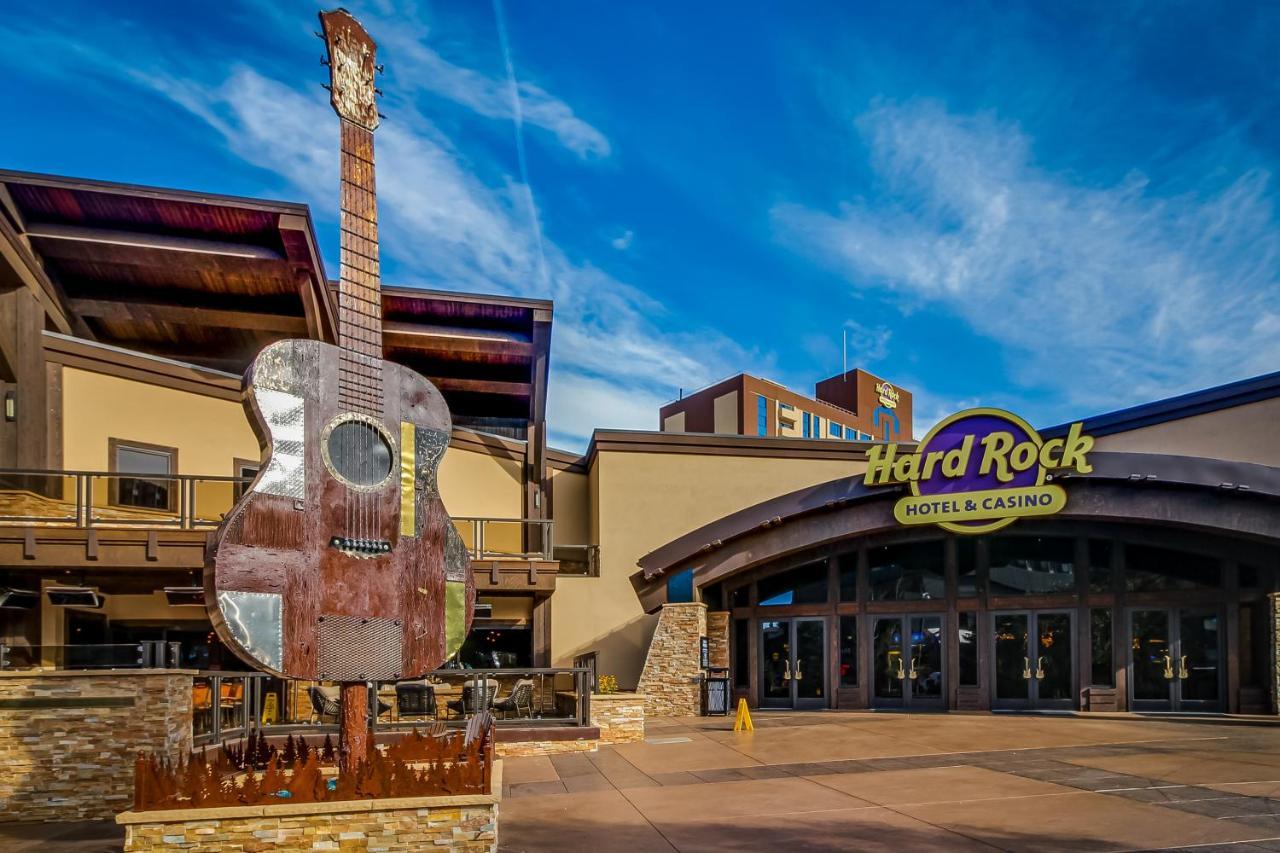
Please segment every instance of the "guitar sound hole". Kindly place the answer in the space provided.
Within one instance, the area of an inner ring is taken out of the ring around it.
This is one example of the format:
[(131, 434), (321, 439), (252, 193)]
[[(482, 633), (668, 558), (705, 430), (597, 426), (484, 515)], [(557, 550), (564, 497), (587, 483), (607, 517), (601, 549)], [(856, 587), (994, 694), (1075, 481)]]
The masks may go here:
[(393, 459), (393, 452), (382, 433), (372, 425), (362, 421), (350, 420), (336, 425), (330, 433), (328, 440), (329, 458), (334, 470), (340, 478), (356, 486), (374, 486), (384, 481), (390, 473)]

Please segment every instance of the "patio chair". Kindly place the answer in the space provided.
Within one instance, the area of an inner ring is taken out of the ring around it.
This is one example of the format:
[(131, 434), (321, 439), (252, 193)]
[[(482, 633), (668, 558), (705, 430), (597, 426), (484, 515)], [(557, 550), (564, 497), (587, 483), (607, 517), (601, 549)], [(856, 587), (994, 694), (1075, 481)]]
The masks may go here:
[(534, 683), (532, 679), (518, 679), (507, 696), (494, 702), (492, 706), (493, 710), (501, 713), (505, 719), (509, 713), (515, 712), (517, 716), (532, 717), (532, 703), (534, 692)]
[(313, 710), (313, 716), (320, 722), (326, 722), (326, 718), (333, 722), (337, 722), (340, 712), (339, 694), (337, 688), (327, 688), (319, 686), (308, 687), (308, 694)]
[(484, 737), (490, 730), (493, 725), (493, 715), (488, 711), (482, 711), (474, 715), (466, 726), (463, 746), (465, 750), (476, 739)]
[(395, 689), (398, 714), (401, 718), (408, 716), (423, 716), (434, 717), (437, 712), (437, 704), (434, 689), (431, 685), (418, 682), (397, 683)]
[(447, 707), (452, 711), (460, 715), (477, 714), (490, 708), (498, 688), (498, 682), (494, 679), (484, 679), (483, 681), (477, 680), (468, 682), (463, 685), (461, 698), (447, 703)]

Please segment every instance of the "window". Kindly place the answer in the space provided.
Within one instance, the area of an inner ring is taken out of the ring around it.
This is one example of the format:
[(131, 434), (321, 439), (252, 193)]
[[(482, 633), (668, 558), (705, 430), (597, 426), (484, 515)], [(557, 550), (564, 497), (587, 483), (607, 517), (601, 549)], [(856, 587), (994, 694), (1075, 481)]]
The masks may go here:
[(1111, 540), (1090, 539), (1088, 543), (1089, 565), (1088, 569), (1089, 591), (1096, 593), (1103, 593), (1112, 591), (1113, 566), (1112, 555), (1112, 544)]
[(1096, 608), (1091, 611), (1091, 681), (1093, 685), (1114, 687), (1114, 673), (1112, 651), (1113, 646), (1112, 631), (1112, 613), (1109, 609)]
[(810, 413), (806, 412), (802, 412), (803, 428), (803, 437), (811, 437), (812, 422), (812, 417)]
[(461, 668), (477, 669), (527, 667), (532, 663), (532, 631), (526, 627), (478, 627), (471, 630), (456, 657)]
[(871, 594), (871, 600), (908, 600), (945, 599), (945, 578), (943, 540), (870, 548), (868, 554)]
[(976, 552), (976, 543), (974, 539), (969, 537), (955, 539), (957, 556), (957, 598), (972, 597), (979, 595)]
[(768, 399), (761, 395), (757, 395), (757, 421), (758, 435), (763, 436), (768, 434)]
[(667, 602), (672, 603), (694, 602), (692, 569), (684, 569), (670, 576), (667, 581)]
[(1125, 545), (1125, 587), (1129, 592), (1183, 590), (1217, 586), (1220, 582), (1220, 565), (1215, 558), (1149, 546)]
[(164, 510), (172, 512), (177, 510), (178, 482), (170, 477), (177, 471), (177, 448), (108, 439), (111, 473), (146, 475), (135, 477), (125, 476), (114, 478), (112, 501), (115, 505)]
[(822, 560), (764, 578), (757, 582), (759, 602), (759, 606), (783, 606), (797, 604), (817, 604), (826, 603), (828, 599), (827, 592), (828, 581), (827, 572), (827, 562)]
[(1246, 564), (1239, 564), (1237, 568), (1237, 584), (1240, 589), (1249, 590), (1259, 588), (1260, 586), (1261, 571), (1258, 567)]
[(839, 683), (840, 687), (856, 687), (858, 682), (858, 668), (857, 663), (858, 649), (856, 616), (840, 616), (840, 660)]
[(858, 556), (857, 551), (840, 555), (838, 559), (839, 588), (840, 602), (852, 602), (857, 601), (857, 578)]
[(233, 476), (239, 478), (239, 482), (233, 482), (233, 498), (237, 501), (242, 497), (250, 484), (246, 481), (256, 477), (260, 469), (260, 462), (241, 459), (235, 459), (233, 465)]
[(967, 686), (974, 686), (978, 685), (977, 613), (969, 611), (963, 611), (958, 614), (959, 684)]
[(989, 577), (990, 595), (1030, 595), (1074, 592), (1075, 587), (1074, 554), (1074, 540), (1063, 537), (998, 537), (991, 540)]
[(732, 659), (734, 683), (735, 687), (745, 689), (749, 687), (750, 665), (750, 658), (749, 647), (750, 621), (746, 619), (739, 619), (734, 621)]
[(843, 429), (841, 425), (833, 422), (829, 425), (830, 435), (835, 438), (843, 438)]

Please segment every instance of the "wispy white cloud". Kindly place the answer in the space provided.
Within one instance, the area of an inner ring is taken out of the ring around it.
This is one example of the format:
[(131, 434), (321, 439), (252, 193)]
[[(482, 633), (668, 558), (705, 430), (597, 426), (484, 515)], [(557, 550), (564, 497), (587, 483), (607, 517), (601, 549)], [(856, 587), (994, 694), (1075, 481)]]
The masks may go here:
[(1280, 234), (1274, 222), (1274, 193), (1269, 172), (1250, 170), (1224, 186), (1176, 196), (1158, 195), (1137, 172), (1114, 186), (1092, 186), (1036, 164), (1031, 139), (1016, 125), (987, 114), (956, 115), (934, 102), (877, 105), (858, 120), (879, 185), (876, 204), (855, 198), (830, 211), (787, 202), (773, 209), (778, 238), (845, 273), (855, 287), (895, 290), (903, 301), (926, 301), (949, 309), (976, 331), (1006, 345), (1011, 373), (1023, 385), (1055, 388), (1069, 403), (1088, 409), (1133, 403), (1273, 369), (1280, 363), (1280, 339), (1273, 332), (1280, 316)]
[(844, 326), (850, 367), (864, 366), (884, 360), (889, 355), (889, 344), (892, 337), (891, 329), (883, 325), (869, 325), (850, 319), (845, 322)]
[(627, 250), (632, 244), (634, 237), (634, 232), (630, 229), (626, 229), (610, 240), (610, 245), (615, 249), (621, 251)]
[[(678, 387), (693, 387), (739, 368), (750, 358), (735, 342), (711, 330), (670, 331), (681, 324), (663, 305), (584, 258), (573, 258), (551, 239), (540, 242), (528, 187), (493, 163), (477, 164), (440, 127), (421, 112), (408, 92), (399, 92), (393, 116), (376, 132), (383, 255), (398, 262), (397, 283), (555, 299), (550, 417), (554, 436), (580, 445), (595, 426), (653, 428), (658, 405)], [(55, 59), (40, 72), (70, 80), (95, 79), (134, 110), (144, 103), (139, 95), (156, 95), (187, 110), (215, 131), (228, 152), (276, 177), (271, 191), (307, 201), (319, 212), (336, 209), (338, 182), (338, 122), (318, 86), (291, 85), (248, 63), (194, 69), (177, 46), (148, 39), (145, 50), (104, 51), (73, 30), (6, 32), (0, 23), (0, 42), (37, 40)], [(400, 21), (398, 26), (377, 23), (376, 15), (395, 16), (390, 7), (361, 14), (383, 43), (397, 52), (397, 81), (410, 89), (436, 88), (469, 110), (494, 118), (510, 117), (508, 83), (445, 62), (421, 42), (426, 32)], [(521, 82), (525, 122), (552, 131), (555, 142), (582, 156), (607, 156), (608, 141), (549, 93)]]

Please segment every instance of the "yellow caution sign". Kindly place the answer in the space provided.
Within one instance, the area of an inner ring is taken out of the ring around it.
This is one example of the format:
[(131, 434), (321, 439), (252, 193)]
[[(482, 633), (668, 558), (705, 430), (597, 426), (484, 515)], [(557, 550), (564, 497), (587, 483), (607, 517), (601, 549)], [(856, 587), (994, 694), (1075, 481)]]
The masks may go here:
[(755, 731), (745, 698), (740, 698), (735, 721), (733, 731)]
[(264, 703), (262, 715), (262, 724), (266, 725), (278, 723), (278, 696), (274, 693), (267, 693), (264, 698)]

